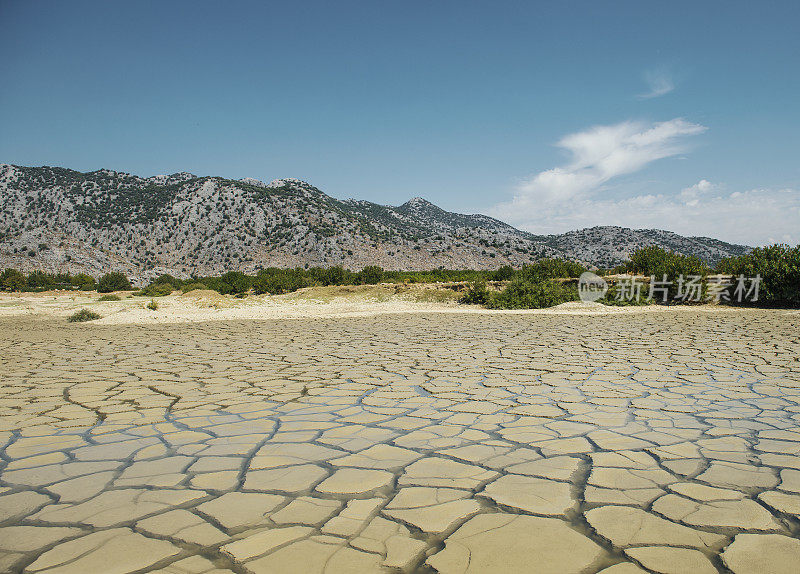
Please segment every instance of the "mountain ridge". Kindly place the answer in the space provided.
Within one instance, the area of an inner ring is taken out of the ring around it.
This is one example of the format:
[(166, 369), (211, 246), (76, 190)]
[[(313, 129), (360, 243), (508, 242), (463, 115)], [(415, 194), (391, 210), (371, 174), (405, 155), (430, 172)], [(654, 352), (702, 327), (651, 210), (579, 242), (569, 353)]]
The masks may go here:
[(534, 235), (486, 215), (451, 213), (418, 196), (397, 207), (362, 200), (333, 198), (308, 182), (288, 177), (265, 183), (252, 178), (232, 179), (181, 172), (144, 178), (106, 168), (86, 173), (59, 167), (29, 167), (0, 164), (0, 266), (97, 274), (114, 269), (142, 279), (166, 272), (180, 276), (215, 274), (230, 270), (252, 272), (262, 267), (326, 266), (341, 265), (355, 270), (373, 264), (389, 269), (495, 268), (505, 264), (520, 266), (544, 257), (563, 257), (594, 266), (610, 266), (623, 262), (634, 248), (655, 244), (682, 253), (696, 255), (711, 263), (726, 256), (743, 254), (750, 248), (703, 237), (684, 237), (665, 230), (637, 230), (612, 226), (600, 226), (554, 235)]

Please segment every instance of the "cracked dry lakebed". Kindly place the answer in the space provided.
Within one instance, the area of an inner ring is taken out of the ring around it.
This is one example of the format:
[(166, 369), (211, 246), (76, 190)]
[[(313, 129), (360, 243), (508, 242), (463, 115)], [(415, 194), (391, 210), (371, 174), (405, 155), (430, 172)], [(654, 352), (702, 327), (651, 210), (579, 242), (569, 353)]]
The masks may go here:
[(25, 317), (0, 319), (0, 571), (16, 573), (372, 573), (710, 573), (800, 573), (800, 314), (791, 311), (703, 309), (659, 313), (592, 315), (412, 313), (355, 317), (142, 325), (94, 325)]

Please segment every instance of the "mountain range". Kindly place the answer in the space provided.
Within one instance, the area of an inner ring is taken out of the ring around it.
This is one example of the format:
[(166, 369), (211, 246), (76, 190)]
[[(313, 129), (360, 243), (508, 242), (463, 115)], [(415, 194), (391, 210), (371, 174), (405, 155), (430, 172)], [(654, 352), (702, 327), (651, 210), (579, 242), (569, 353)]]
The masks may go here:
[(419, 196), (397, 207), (353, 199), (341, 200), (329, 196), (310, 184), (296, 179), (280, 179), (267, 183), (249, 178), (235, 180), (182, 173), (144, 178), (106, 169), (85, 173), (58, 167), (28, 167), (0, 164), (0, 266), (97, 275), (113, 269), (142, 280), (165, 272), (178, 276), (218, 274), (230, 270), (251, 272), (264, 267), (326, 266), (339, 265), (353, 269), (375, 264), (387, 269), (494, 268), (507, 264), (518, 266), (546, 257), (561, 257), (600, 267), (610, 267), (625, 261), (633, 249), (654, 244), (684, 254), (696, 255), (709, 263), (747, 252), (749, 248), (705, 237), (685, 237), (665, 230), (637, 230), (610, 226), (596, 227), (555, 235), (535, 235), (484, 215), (466, 215), (445, 211)]

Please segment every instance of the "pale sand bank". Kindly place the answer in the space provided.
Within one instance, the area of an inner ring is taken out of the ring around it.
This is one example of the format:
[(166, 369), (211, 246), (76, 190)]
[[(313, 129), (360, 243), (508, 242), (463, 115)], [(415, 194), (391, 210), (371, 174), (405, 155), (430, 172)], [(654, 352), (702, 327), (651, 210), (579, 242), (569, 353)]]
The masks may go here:
[[(253, 295), (243, 298), (221, 295), (213, 291), (198, 291), (155, 298), (158, 307), (155, 311), (146, 307), (152, 298), (120, 293), (121, 300), (104, 302), (97, 293), (91, 292), (0, 293), (0, 317), (65, 318), (81, 309), (90, 309), (103, 317), (91, 323), (105, 325), (185, 323), (215, 321), (356, 317), (402, 313), (426, 313), (508, 315), (617, 315), (696, 312), (718, 312), (726, 310), (714, 305), (692, 306), (670, 306), (613, 307), (596, 303), (572, 302), (545, 309), (517, 310), (490, 310), (475, 306), (457, 304), (455, 293), (444, 289), (417, 287), (405, 288), (392, 286), (335, 287), (310, 288), (284, 295)], [(730, 308), (729, 312), (748, 312)], [(798, 310), (783, 312), (799, 314)]]

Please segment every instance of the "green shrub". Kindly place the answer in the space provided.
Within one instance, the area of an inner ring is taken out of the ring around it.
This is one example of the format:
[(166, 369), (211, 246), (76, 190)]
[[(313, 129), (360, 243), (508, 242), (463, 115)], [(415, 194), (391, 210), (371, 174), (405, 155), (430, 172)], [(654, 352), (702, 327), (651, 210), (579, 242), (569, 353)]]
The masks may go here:
[(107, 294), (100, 297), (99, 297), (98, 301), (102, 302), (119, 301), (121, 300), (119, 296), (112, 294)]
[(238, 271), (231, 271), (222, 275), (219, 280), (219, 285), (217, 289), (221, 294), (235, 294), (248, 292), (251, 287), (252, 278)]
[(318, 281), (324, 286), (354, 284), (354, 274), (340, 266), (333, 266), (322, 270), (318, 275)]
[(678, 277), (681, 273), (685, 276), (692, 275), (704, 275), (709, 271), (704, 263), (696, 256), (687, 256), (672, 252), (656, 246), (649, 246), (634, 251), (630, 257), (630, 262), (627, 266), (628, 271), (661, 279), (665, 274), (669, 277)]
[(15, 269), (7, 268), (0, 275), (0, 287), (4, 291), (22, 291), (26, 286), (26, 279), (23, 273)]
[(138, 292), (139, 295), (154, 297), (166, 296), (171, 294), (176, 288), (170, 283), (152, 283)]
[[(664, 302), (664, 292), (656, 289), (663, 287), (667, 289), (666, 296), (666, 301), (679, 300), (682, 295), (680, 281), (681, 275), (686, 282), (693, 277), (699, 277), (702, 286), (701, 297), (705, 297), (707, 287), (704, 279), (709, 271), (703, 262), (696, 256), (688, 256), (675, 253), (656, 246), (650, 246), (636, 250), (632, 254), (626, 269), (630, 272), (649, 276), (657, 282), (667, 281), (668, 285), (660, 285), (652, 284), (655, 302)], [(649, 294), (649, 285), (645, 294)]]
[(129, 280), (124, 274), (117, 272), (111, 272), (102, 276), (98, 283), (98, 292), (105, 293), (116, 291), (131, 290), (132, 288)]
[(75, 275), (70, 278), (70, 283), (72, 287), (79, 290), (88, 291), (93, 291), (97, 289), (97, 283), (94, 278), (86, 274), (80, 273)]
[(465, 304), (484, 305), (488, 305), (491, 295), (487, 289), (485, 281), (481, 280), (477, 280), (469, 283), (467, 290), (459, 299), (459, 303)]
[(216, 291), (221, 294), (233, 294), (246, 291), (250, 289), (252, 279), (244, 274), (239, 272), (229, 272), (219, 277), (212, 276), (199, 278), (197, 281), (205, 285), (208, 289)]
[(359, 283), (364, 284), (378, 284), (384, 279), (384, 270), (378, 266), (366, 266), (358, 273), (359, 279)]
[(184, 282), (168, 274), (163, 274), (150, 283), (152, 284), (165, 284), (173, 286), (175, 288), (172, 290), (177, 290), (181, 288)]
[(82, 309), (67, 318), (69, 322), (84, 322), (94, 320), (101, 318), (101, 316), (95, 312), (91, 311), (87, 309)]
[(533, 264), (523, 266), (521, 270), (517, 273), (517, 277), (528, 282), (537, 282), (544, 279), (563, 278), (576, 278), (586, 271), (585, 267), (578, 263), (557, 258), (552, 258), (548, 259), (543, 259)]
[(513, 279), (516, 273), (514, 269), (509, 265), (504, 265), (499, 268), (491, 273), (491, 279), (495, 281), (504, 281)]
[(53, 289), (56, 284), (54, 275), (37, 270), (30, 273), (26, 280), (26, 286), (28, 290), (37, 291)]
[(146, 308), (153, 311), (156, 311), (159, 307), (157, 302), (153, 299), (152, 299), (147, 303)]
[[(786, 245), (773, 245), (768, 247), (756, 248), (746, 255), (724, 259), (717, 265), (717, 271), (734, 276), (728, 291), (730, 302), (736, 304), (752, 304), (760, 306), (800, 308), (800, 245), (793, 247)], [(742, 297), (743, 301), (739, 303), (737, 291), (740, 276), (747, 278), (761, 277), (757, 302), (750, 302), (747, 297)]]
[(184, 282), (168, 274), (164, 274), (153, 280), (148, 286), (147, 286), (139, 291), (137, 294), (152, 297), (159, 297), (169, 295), (176, 290), (182, 289)]
[(198, 282), (193, 282), (183, 285), (180, 290), (184, 293), (190, 292), (194, 290), (205, 290), (209, 288), (205, 284)]
[(559, 304), (577, 299), (577, 289), (548, 279), (527, 280), (523, 278), (516, 278), (502, 291), (489, 299), (487, 307), (497, 309), (526, 309), (551, 307)]
[[(575, 276), (584, 269), (578, 263), (557, 259), (548, 259), (525, 267), (519, 272), (507, 264), (493, 271), (461, 269), (438, 269), (422, 271), (387, 271), (378, 266), (367, 266), (356, 273), (339, 266), (324, 268), (267, 269), (259, 271), (255, 277), (236, 271), (228, 272), (218, 277), (200, 277), (185, 281), (167, 274), (161, 275), (135, 294), (158, 298), (179, 289), (186, 293), (196, 289), (211, 289), (223, 294), (241, 295), (252, 289), (257, 293), (285, 293), (313, 285), (344, 285), (375, 284), (383, 282), (396, 283), (471, 282), (493, 280), (511, 280), (520, 275), (529, 282), (543, 278)], [(124, 274), (115, 272), (104, 275), (97, 284), (90, 275), (50, 274), (36, 270), (28, 277), (15, 270), (9, 269), (0, 274), (0, 289), (11, 290), (66, 288), (89, 290), (97, 289), (101, 294), (121, 290), (133, 290)]]
[(624, 293), (619, 283), (610, 284), (607, 293), (597, 301), (605, 305), (616, 306), (637, 306), (653, 304), (653, 300), (649, 298), (649, 289), (647, 284), (642, 283), (642, 285), (639, 298), (630, 292), (630, 288), (626, 288)]
[(287, 269), (269, 268), (260, 271), (253, 282), (253, 289), (256, 294), (282, 294), (295, 291), (307, 285), (304, 273), (301, 269)]
[(207, 289), (216, 291), (221, 293), (223, 288), (222, 283), (219, 277), (203, 277), (197, 281), (206, 286)]
[(19, 271), (14, 269), (7, 269), (0, 274), (0, 290), (15, 291), (42, 291), (54, 289), (71, 289), (94, 290), (96, 286), (95, 280), (91, 276), (84, 274), (71, 275), (67, 273), (51, 273), (39, 270), (32, 271), (27, 277)]

